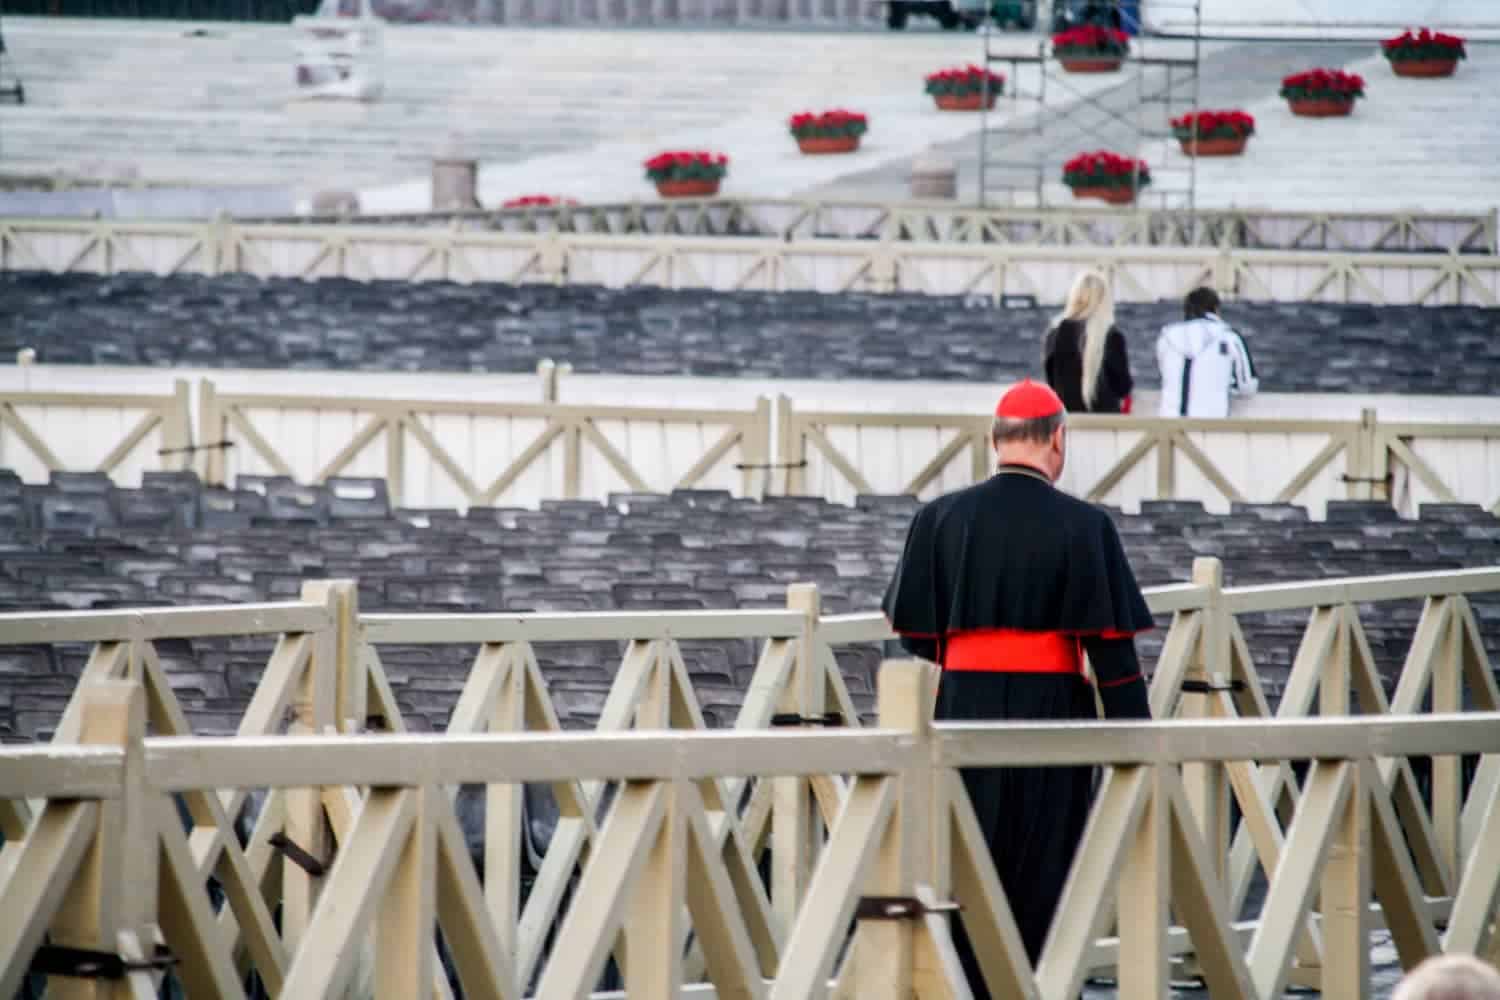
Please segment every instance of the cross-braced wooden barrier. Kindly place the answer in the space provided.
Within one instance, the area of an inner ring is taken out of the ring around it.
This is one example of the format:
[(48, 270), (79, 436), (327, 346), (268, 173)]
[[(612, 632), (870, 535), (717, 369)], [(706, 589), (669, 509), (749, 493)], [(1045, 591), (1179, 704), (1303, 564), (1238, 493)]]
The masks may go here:
[[(845, 503), (861, 493), (932, 495), (977, 481), (993, 471), (989, 417), (960, 413), (891, 413), (802, 409), (785, 395), (742, 408), (564, 404), (556, 401), (556, 368), (543, 371), (543, 402), (383, 399), (220, 392), (210, 379), (199, 382), (194, 411), (187, 383), (178, 381), (171, 395), (0, 392), (0, 463), (35, 481), (54, 471), (103, 471), (132, 482), (149, 470), (194, 468), (212, 485), (232, 484), (241, 473), (283, 475), (308, 486), (348, 475), (384, 478), (393, 505), (466, 507), (608, 496), (609, 492), (718, 488), (743, 496), (810, 495)], [(1500, 514), (1500, 475), (1493, 474), (1500, 424), (1383, 422), (1369, 409), (1357, 420), (1236, 419), (1201, 420), (1081, 414), (1070, 421), (1070, 457), (1061, 486), (1076, 495), (1129, 508), (1143, 500), (1192, 499), (1214, 506), (1240, 502), (1288, 502), (1306, 505), (1317, 518), (1329, 499), (1383, 500), (1410, 517), (1426, 502), (1468, 502)]]
[[(373, 934), (368, 982), (378, 995), (450, 994), (433, 931), (437, 925), (464, 996), (584, 996), (612, 953), (633, 995), (840, 996), (961, 996), (943, 905), (956, 900), (996, 992), (1070, 998), (1091, 972), (1114, 970), (1128, 996), (1163, 995), (1169, 961), (1190, 961), (1216, 996), (1274, 998), (1288, 980), (1359, 996), (1368, 980), (1368, 931), (1383, 920), (1406, 966), (1435, 951), (1492, 949), (1500, 862), (1500, 698), (1467, 594), (1500, 590), (1500, 568), (1225, 590), (1213, 560), (1201, 560), (1192, 582), (1149, 593), (1153, 611), (1174, 616), (1152, 679), (1154, 714), (1181, 721), (1144, 725), (929, 725), (933, 675), (916, 663), (884, 668), (877, 728), (862, 729), (833, 650), (889, 636), (879, 615), (820, 616), (815, 588), (793, 587), (787, 610), (645, 614), (358, 616), (351, 584), (309, 583), (302, 602), (254, 607), (0, 616), (0, 643), (97, 643), (52, 745), (0, 752), (5, 849), (0, 858), (0, 995), (11, 995), (44, 941), (124, 958), (122, 988), (149, 994), (161, 943), (191, 996), (238, 996), (251, 969), (274, 996), (329, 996), (346, 988)], [(955, 766), (1101, 764), (1106, 776), (1051, 937), (1036, 969), (1029, 966)], [(161, 638), (252, 633), (278, 636), (266, 673), (234, 739), (194, 738), (151, 644)], [(477, 644), (476, 660), (443, 736), (407, 734), (379, 656), (383, 645)], [(594, 733), (562, 733), (534, 652), (537, 643), (621, 640), (625, 653)], [(765, 640), (734, 730), (707, 733), (679, 642), (712, 638)], [(1238, 616), (1309, 607), (1306, 634), (1273, 719)], [(1359, 619), (1361, 605), (1416, 597), (1427, 601), (1393, 695), (1387, 700)], [(524, 906), (520, 886), (521, 782), (551, 784), (563, 815)], [(460, 784), (486, 786), (482, 881), (451, 805)], [(1257, 865), (1270, 875), (1261, 919), (1239, 920), (1247, 884)], [(269, 789), (243, 842), (230, 825), (253, 789)], [(1430, 806), (1407, 761), (1433, 757)], [(1456, 754), (1484, 755), (1465, 796)], [(767, 846), (773, 863), (769, 892), (754, 867)], [(212, 875), (224, 889), (217, 913), (204, 886)], [(187, 829), (167, 794), (180, 794), (192, 820)], [(1232, 831), (1229, 795), (1245, 817)]]
[(367, 225), (309, 226), (233, 222), (0, 219), (0, 270), (40, 270), (58, 273), (248, 274), (265, 277), (604, 285), (613, 288), (653, 287), (737, 291), (850, 292), (1029, 297), (1044, 305), (1060, 304), (1079, 270), (1101, 270), (1118, 302), (1175, 301), (1197, 286), (1211, 286), (1227, 298), (1403, 305), (1495, 305), (1500, 299), (1500, 258), (1479, 254), (1246, 249), (1230, 246), (1019, 246), (994, 243), (800, 239), (679, 235), (623, 236), (594, 234), (505, 232)]

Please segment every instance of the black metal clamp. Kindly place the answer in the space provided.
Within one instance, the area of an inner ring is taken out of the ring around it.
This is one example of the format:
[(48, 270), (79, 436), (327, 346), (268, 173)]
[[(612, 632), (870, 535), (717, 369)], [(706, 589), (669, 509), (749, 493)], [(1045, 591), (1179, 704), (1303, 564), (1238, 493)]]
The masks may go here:
[(806, 468), (809, 463), (807, 459), (794, 462), (743, 463), (735, 463), (732, 467), (736, 470), (765, 470)]
[(311, 876), (320, 877), (326, 873), (328, 866), (281, 832), (277, 832), (268, 839), (267, 843)]
[(1195, 693), (1206, 694), (1225, 691), (1232, 691), (1237, 692), (1245, 690), (1246, 686), (1244, 680), (1234, 679), (1221, 683), (1192, 679), (1184, 679), (1181, 685), (1181, 690), (1185, 693)]
[(119, 954), (66, 946), (44, 945), (37, 949), (30, 964), (29, 971), (34, 974), (75, 978), (106, 979), (122, 979), (131, 972), (166, 969), (180, 961), (165, 945), (157, 944), (151, 959), (129, 959)]
[(162, 448), (157, 450), (158, 456), (164, 456), (176, 454), (195, 454), (200, 451), (219, 450), (235, 447), (234, 441), (225, 440), (217, 442), (198, 445), (191, 445), (175, 448)]
[(856, 919), (873, 920), (891, 920), (918, 919), (931, 913), (958, 912), (963, 908), (957, 902), (925, 903), (921, 900), (913, 897), (887, 896), (866, 896), (859, 899), (855, 912)]
[(844, 725), (844, 718), (840, 712), (829, 712), (819, 716), (804, 716), (797, 713), (782, 713), (774, 714), (770, 720), (770, 725), (774, 727), (813, 725), (836, 727)]

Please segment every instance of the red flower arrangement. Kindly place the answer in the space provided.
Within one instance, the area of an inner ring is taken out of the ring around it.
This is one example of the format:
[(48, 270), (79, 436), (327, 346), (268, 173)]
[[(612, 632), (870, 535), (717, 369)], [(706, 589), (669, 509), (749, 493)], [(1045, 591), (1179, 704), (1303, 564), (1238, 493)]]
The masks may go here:
[(1075, 198), (1096, 197), (1111, 203), (1122, 204), (1132, 202), (1137, 191), (1151, 183), (1149, 167), (1144, 161), (1106, 151), (1078, 154), (1063, 165), (1063, 182), (1072, 189)]
[(1170, 123), (1175, 137), (1181, 144), (1185, 154), (1196, 156), (1236, 155), (1242, 152), (1248, 139), (1254, 132), (1254, 117), (1237, 109), (1228, 111), (1194, 111), (1173, 119)]
[(940, 70), (924, 77), (924, 91), (931, 95), (939, 108), (945, 110), (974, 110), (993, 107), (996, 99), (1003, 91), (1005, 80), (1004, 76), (976, 65)]
[(1315, 69), (1284, 77), (1279, 94), (1286, 98), (1293, 113), (1300, 116), (1319, 117), (1344, 116), (1350, 113), (1356, 99), (1363, 96), (1364, 80), (1358, 75), (1339, 70)]
[(647, 178), (656, 185), (660, 194), (665, 197), (698, 196), (716, 194), (722, 179), (727, 173), (729, 160), (727, 155), (705, 151), (671, 151), (657, 154), (643, 163)]
[(1129, 50), (1129, 36), (1120, 30), (1095, 25), (1083, 25), (1052, 35), (1054, 55), (1068, 72), (1104, 72), (1116, 70)]
[(863, 114), (842, 109), (835, 109), (817, 114), (805, 112), (790, 116), (789, 130), (803, 152), (808, 154), (849, 152), (857, 149), (861, 137), (868, 129), (868, 118)]
[(501, 209), (515, 209), (520, 208), (573, 206), (579, 204), (575, 199), (543, 194), (530, 194), (509, 199), (502, 204)]
[(1381, 41), (1382, 51), (1396, 74), (1403, 76), (1434, 77), (1452, 75), (1459, 60), (1466, 58), (1464, 40), (1459, 37), (1423, 28), (1418, 32), (1408, 31), (1397, 37)]

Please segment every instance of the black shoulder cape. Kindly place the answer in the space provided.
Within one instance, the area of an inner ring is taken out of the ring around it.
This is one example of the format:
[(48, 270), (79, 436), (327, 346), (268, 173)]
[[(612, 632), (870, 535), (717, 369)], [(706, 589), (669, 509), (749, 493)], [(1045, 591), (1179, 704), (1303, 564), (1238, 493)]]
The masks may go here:
[(1129, 635), (1153, 628), (1153, 620), (1131, 570), (1112, 520), (1102, 509), (1064, 494), (1033, 474), (1002, 472), (979, 484), (938, 498), (918, 511), (910, 527), (904, 551), (882, 605), (894, 629), (905, 638), (933, 643), (933, 648), (912, 650), (936, 659), (936, 644), (952, 631), (999, 628), (1084, 635)]

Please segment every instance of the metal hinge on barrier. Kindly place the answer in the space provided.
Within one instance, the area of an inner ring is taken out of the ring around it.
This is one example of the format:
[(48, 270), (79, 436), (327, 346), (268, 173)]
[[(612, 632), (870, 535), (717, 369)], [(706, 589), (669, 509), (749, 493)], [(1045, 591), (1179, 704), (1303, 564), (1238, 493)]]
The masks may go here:
[(1245, 681), (1234, 679), (1226, 682), (1214, 682), (1202, 680), (1182, 680), (1181, 690), (1186, 693), (1200, 693), (1205, 694), (1226, 691), (1240, 692), (1246, 689)]
[(880, 896), (860, 897), (855, 912), (856, 919), (879, 920), (917, 919), (930, 913), (955, 912), (961, 910), (960, 903), (948, 902), (928, 904), (914, 897)]
[(779, 713), (772, 716), (770, 720), (770, 726), (784, 726), (817, 725), (835, 727), (844, 725), (844, 720), (842, 714), (838, 712), (829, 712), (819, 716), (805, 716), (795, 713)]
[(272, 835), (266, 843), (284, 855), (287, 859), (301, 868), (308, 874), (314, 877), (322, 877), (326, 872), (328, 866), (282, 833), (278, 832)]
[(65, 946), (45, 945), (38, 948), (28, 970), (34, 974), (75, 978), (120, 979), (134, 971), (166, 969), (179, 961), (166, 946), (157, 944), (152, 958), (139, 960), (126, 958), (119, 954)]

